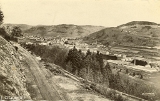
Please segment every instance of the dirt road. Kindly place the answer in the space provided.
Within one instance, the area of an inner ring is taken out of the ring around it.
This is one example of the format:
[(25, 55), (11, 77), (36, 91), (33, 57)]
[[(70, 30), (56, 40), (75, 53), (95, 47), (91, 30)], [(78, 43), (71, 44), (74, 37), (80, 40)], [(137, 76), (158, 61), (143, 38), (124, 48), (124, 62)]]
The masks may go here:
[(55, 87), (57, 86), (53, 84), (52, 85), (50, 84), (45, 76), (43, 71), (41, 70), (39, 64), (38, 66), (38, 61), (34, 58), (33, 57), (29, 52), (17, 44), (15, 45), (17, 46), (20, 53), (21, 54), (25, 57), (26, 60), (25, 61), (30, 65), (30, 69), (29, 67), (31, 73), (34, 75), (35, 81), (37, 85), (44, 100), (55, 101), (67, 101), (62, 98), (61, 97), (57, 91)]

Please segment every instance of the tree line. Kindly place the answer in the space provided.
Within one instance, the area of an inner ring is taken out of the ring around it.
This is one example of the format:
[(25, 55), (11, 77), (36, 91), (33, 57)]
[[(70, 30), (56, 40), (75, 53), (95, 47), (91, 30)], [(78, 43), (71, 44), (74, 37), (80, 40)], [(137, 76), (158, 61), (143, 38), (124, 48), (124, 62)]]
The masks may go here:
[(89, 49), (86, 53), (84, 53), (80, 50), (76, 49), (76, 47), (72, 48), (74, 49), (70, 49), (66, 58), (66, 64), (69, 69), (70, 69), (69, 71), (74, 74), (86, 79), (90, 81), (92, 81), (97, 83), (108, 84), (105, 86), (109, 85), (107, 72), (105, 71), (107, 71), (105, 67), (104, 66), (103, 57), (102, 59), (102, 55), (98, 50), (97, 53), (91, 53)]
[(62, 67), (66, 70), (78, 76), (90, 81), (97, 83), (106, 84), (107, 87), (109, 84), (107, 72), (107, 70), (104, 65), (103, 59), (101, 54), (98, 50), (97, 53), (93, 53), (89, 50), (85, 53), (84, 53), (80, 50), (76, 49), (76, 47), (73, 47), (73, 49), (67, 50), (69, 49), (61, 48), (58, 46), (51, 46), (53, 47), (38, 45), (39, 44), (34, 44), (28, 45), (24, 43), (21, 43), (21, 45), (30, 51), (34, 54), (40, 56), (41, 56), (42, 60), (47, 62), (54, 63)]

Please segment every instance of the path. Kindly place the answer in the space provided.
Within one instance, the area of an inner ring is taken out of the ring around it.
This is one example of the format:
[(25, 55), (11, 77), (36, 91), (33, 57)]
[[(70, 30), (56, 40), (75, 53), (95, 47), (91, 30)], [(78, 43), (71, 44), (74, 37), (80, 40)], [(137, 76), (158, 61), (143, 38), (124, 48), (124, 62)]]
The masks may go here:
[(59, 101), (63, 99), (63, 101), (65, 101), (59, 94), (55, 88), (57, 86), (53, 84), (53, 85), (50, 84), (45, 76), (43, 71), (41, 70), (39, 64), (38, 66), (38, 61), (34, 58), (33, 57), (29, 52), (17, 44), (15, 45), (17, 46), (20, 53), (21, 54), (25, 57), (26, 60), (25, 61), (30, 65), (30, 69), (29, 67), (31, 73), (34, 75), (35, 79), (35, 81), (37, 85), (44, 100), (55, 101)]

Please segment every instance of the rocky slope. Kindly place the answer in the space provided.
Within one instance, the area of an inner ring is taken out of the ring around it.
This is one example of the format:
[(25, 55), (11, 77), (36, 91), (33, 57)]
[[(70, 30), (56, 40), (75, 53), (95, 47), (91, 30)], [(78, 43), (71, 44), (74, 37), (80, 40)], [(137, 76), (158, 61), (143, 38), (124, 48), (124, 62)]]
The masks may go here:
[(6, 40), (1, 37), (0, 38), (0, 95), (2, 99), (9, 99), (4, 97), (7, 97), (5, 96), (18, 97), (22, 97), (26, 99), (31, 99), (29, 94), (26, 88), (26, 79), (25, 75), (22, 70), (21, 67), (22, 67), (21, 62), (20, 63), (21, 58), (11, 43), (7, 42)]
[(44, 71), (41, 71), (40, 68), (41, 67), (35, 57), (31, 55), (28, 51), (23, 48), (16, 43), (7, 41), (1, 37), (0, 38), (0, 56), (1, 54), (0, 63), (0, 85), (1, 89), (0, 96), (1, 94), (1, 99), (5, 100), (10, 99), (15, 99), (15, 97), (19, 97), (21, 99), (25, 99), (30, 100), (28, 99), (38, 100), (36, 99), (41, 100), (43, 99), (52, 101), (52, 100), (56, 101), (60, 100), (59, 94), (58, 94), (53, 86), (54, 85), (49, 84), (47, 79), (44, 75)]

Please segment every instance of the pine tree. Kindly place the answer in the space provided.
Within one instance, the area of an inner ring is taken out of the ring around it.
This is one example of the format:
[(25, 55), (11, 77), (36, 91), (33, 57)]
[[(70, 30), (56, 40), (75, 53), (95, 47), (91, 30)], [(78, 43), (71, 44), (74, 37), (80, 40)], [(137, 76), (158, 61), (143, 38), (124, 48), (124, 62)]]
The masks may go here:
[(109, 82), (109, 86), (113, 86), (112, 85), (114, 81), (114, 78), (112, 77), (114, 77), (110, 66), (108, 62), (105, 67), (106, 72), (107, 76), (106, 77), (108, 78)]
[(91, 53), (89, 49), (88, 48), (86, 55), (86, 56), (91, 55)]
[(79, 73), (82, 67), (84, 67), (82, 65), (83, 61), (82, 63), (83, 57), (83, 56), (80, 50), (79, 52), (74, 45), (74, 48), (70, 50), (69, 51), (66, 61), (67, 62), (69, 62), (70, 61), (72, 65), (72, 73), (79, 75)]
[(2, 11), (1, 10), (0, 8), (0, 26), (3, 22), (3, 20), (4, 16)]

